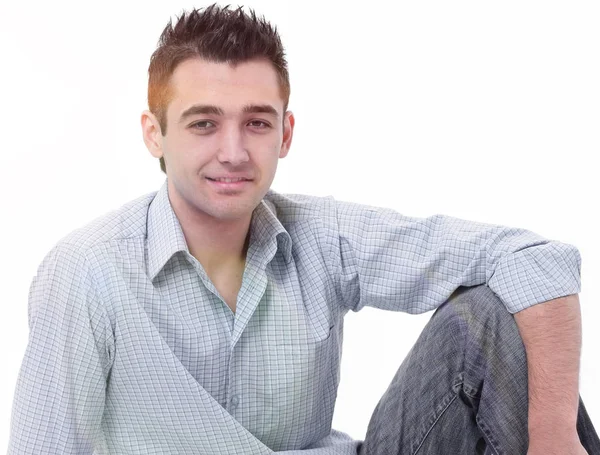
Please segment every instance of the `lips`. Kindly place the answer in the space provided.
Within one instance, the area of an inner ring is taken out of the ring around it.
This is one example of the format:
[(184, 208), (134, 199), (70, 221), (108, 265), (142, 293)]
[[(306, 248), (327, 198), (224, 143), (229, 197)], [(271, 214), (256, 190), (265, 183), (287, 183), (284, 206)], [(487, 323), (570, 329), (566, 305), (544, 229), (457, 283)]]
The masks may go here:
[(250, 181), (252, 179), (245, 177), (227, 177), (223, 176), (225, 177), (206, 177), (207, 179), (215, 181), (225, 181), (229, 180), (234, 181), (242, 180), (246, 181)]
[(225, 180), (215, 180), (207, 177), (207, 182), (208, 180), (210, 186), (219, 192), (224, 192), (227, 194), (237, 193), (241, 191), (248, 186), (251, 181), (246, 179), (229, 181)]
[(227, 181), (225, 180), (235, 181), (248, 180), (250, 179), (238, 178), (209, 178), (210, 180), (221, 181)]

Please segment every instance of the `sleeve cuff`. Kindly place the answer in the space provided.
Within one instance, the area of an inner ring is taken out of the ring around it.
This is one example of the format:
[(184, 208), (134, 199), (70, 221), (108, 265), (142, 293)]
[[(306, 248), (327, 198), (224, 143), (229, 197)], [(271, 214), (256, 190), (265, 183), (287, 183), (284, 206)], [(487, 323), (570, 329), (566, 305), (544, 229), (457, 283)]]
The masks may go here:
[(581, 256), (579, 251), (574, 245), (553, 241), (545, 244), (529, 247), (504, 256), (499, 262), (487, 284), (492, 290), (505, 304), (509, 312), (513, 314), (536, 304), (557, 298), (581, 292)]

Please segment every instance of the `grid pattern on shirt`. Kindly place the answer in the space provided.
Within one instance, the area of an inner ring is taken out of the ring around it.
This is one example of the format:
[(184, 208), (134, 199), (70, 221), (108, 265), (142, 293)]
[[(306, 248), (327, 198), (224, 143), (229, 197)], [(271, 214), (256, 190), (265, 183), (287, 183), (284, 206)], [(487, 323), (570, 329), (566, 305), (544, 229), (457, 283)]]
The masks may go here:
[(271, 189), (253, 213), (246, 265), (235, 314), (228, 306), (198, 260), (190, 254), (178, 220), (169, 202), (167, 180), (159, 190), (138, 198), (63, 237), (42, 261), (30, 286), (28, 311), (30, 335), (15, 389), (8, 454), (266, 454), (355, 455), (359, 441), (331, 427), (339, 380), (344, 314), (369, 306), (386, 310), (420, 313), (436, 309), (460, 286), (488, 285), (513, 313), (540, 302), (580, 292), (581, 257), (575, 246), (551, 240), (524, 229), (468, 221), (440, 214), (424, 218), (407, 217), (393, 210), (314, 196), (277, 193)]

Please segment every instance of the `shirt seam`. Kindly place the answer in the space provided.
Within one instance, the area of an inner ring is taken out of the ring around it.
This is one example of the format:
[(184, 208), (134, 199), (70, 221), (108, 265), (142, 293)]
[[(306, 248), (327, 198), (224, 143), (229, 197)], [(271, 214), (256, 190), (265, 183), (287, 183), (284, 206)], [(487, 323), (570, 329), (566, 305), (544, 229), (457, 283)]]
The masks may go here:
[[(104, 352), (103, 359), (106, 359), (103, 366), (107, 377), (110, 373), (114, 359), (114, 333), (104, 301), (100, 293), (96, 279), (92, 271), (91, 265), (86, 255), (84, 255), (83, 258), (87, 272), (92, 283), (92, 289), (94, 296), (98, 299), (99, 307), (104, 325), (104, 331), (101, 342), (104, 347)], [(87, 308), (89, 316), (89, 304)], [(94, 331), (94, 338), (97, 338)], [(106, 335), (107, 332), (113, 335)]]

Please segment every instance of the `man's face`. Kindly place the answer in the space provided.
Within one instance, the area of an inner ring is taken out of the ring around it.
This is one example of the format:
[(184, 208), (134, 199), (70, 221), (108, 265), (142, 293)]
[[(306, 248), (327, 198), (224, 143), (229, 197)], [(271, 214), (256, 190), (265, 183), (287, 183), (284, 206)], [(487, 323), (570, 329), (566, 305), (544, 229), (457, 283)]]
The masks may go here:
[[(195, 218), (225, 221), (247, 220), (268, 190), (274, 178), (279, 158), (286, 157), (291, 143), (294, 120), (291, 111), (283, 113), (283, 101), (280, 96), (277, 74), (268, 61), (260, 60), (241, 63), (234, 69), (227, 63), (211, 63), (201, 59), (191, 59), (180, 63), (172, 75), (171, 84), (175, 94), (167, 109), (167, 135), (163, 137), (155, 129), (158, 123), (153, 115), (146, 110), (142, 117), (145, 141), (153, 156), (165, 158), (171, 202)], [(251, 180), (240, 183), (221, 183), (211, 180), (228, 176), (239, 176)], [(155, 119), (151, 124), (149, 117)]]

